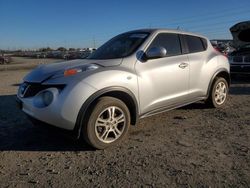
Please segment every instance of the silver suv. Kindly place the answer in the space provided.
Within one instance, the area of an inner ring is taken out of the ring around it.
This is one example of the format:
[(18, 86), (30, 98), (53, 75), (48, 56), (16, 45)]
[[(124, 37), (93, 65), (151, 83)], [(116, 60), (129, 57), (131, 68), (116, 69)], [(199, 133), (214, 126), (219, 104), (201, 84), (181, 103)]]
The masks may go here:
[(157, 29), (144, 29), (123, 33), (113, 38), (99, 48), (85, 60), (76, 60), (40, 66), (26, 76), (18, 91), (17, 100), (21, 108), (28, 116), (41, 122), (55, 126), (68, 131), (78, 138), (83, 137), (87, 143), (98, 149), (102, 149), (112, 145), (123, 139), (128, 131), (130, 124), (135, 125), (139, 119), (202, 100), (214, 107), (222, 107), (226, 102), (230, 80), (228, 58), (215, 51), (207, 38), (194, 34), (175, 30)]

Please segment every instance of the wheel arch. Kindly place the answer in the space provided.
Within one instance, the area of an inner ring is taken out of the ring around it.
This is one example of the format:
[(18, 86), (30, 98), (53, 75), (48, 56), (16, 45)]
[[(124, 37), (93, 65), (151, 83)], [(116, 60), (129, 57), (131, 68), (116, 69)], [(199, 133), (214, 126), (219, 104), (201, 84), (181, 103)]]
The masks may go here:
[(213, 85), (214, 81), (216, 77), (222, 77), (227, 81), (228, 85), (229, 88), (231, 81), (230, 74), (227, 69), (223, 68), (222, 68), (218, 70), (213, 74), (213, 75), (209, 83), (208, 89), (207, 92), (207, 97), (205, 98), (208, 98), (210, 93), (210, 91)]
[(129, 110), (131, 118), (131, 122), (130, 123), (135, 126), (137, 122), (139, 117), (139, 113), (138, 109), (139, 109), (137, 100), (133, 93), (128, 89), (123, 87), (116, 86), (114, 87), (110, 87), (102, 89), (98, 91), (93, 94), (85, 101), (80, 110), (78, 114), (77, 119), (74, 130), (78, 138), (80, 137), (82, 126), (84, 122), (83, 121), (88, 113), (87, 113), (89, 108), (94, 106), (98, 99), (105, 96), (113, 97), (119, 99), (124, 102), (127, 106)]

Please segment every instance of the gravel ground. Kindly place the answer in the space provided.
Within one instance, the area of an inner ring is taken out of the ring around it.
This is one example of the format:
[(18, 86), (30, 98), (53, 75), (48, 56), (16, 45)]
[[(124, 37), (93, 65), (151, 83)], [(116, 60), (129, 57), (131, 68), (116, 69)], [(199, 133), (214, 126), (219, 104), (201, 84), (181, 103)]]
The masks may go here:
[(203, 103), (197, 103), (181, 108), (140, 120), (138, 126), (132, 126), (128, 137), (120, 145), (100, 151), (94, 150), (82, 142), (69, 139), (53, 131), (33, 126), (15, 105), (15, 94), (19, 83), (27, 71), (0, 71), (0, 98), (0, 187), (124, 187), (250, 187), (250, 77), (239, 77), (234, 81), (230, 90), (230, 99), (225, 109), (207, 109)]

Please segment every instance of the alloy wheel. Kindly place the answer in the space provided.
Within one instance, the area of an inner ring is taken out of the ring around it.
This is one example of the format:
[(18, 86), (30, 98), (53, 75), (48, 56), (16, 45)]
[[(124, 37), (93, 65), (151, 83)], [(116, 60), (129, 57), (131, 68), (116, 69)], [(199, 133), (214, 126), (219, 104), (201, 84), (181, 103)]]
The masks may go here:
[(116, 140), (123, 134), (126, 124), (126, 120), (124, 112), (119, 107), (113, 106), (112, 106), (105, 108), (98, 116), (98, 117), (95, 123), (95, 133), (97, 137), (101, 142), (108, 143), (114, 142)]
[(226, 99), (227, 95), (227, 88), (224, 82), (220, 81), (222, 82), (218, 82), (215, 88), (214, 99), (217, 104), (220, 105), (224, 103)]

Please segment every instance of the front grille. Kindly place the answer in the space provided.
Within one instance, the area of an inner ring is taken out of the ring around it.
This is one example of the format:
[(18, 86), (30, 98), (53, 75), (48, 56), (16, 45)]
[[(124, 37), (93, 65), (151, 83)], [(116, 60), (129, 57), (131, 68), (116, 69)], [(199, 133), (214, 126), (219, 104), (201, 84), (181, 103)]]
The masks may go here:
[(244, 61), (245, 62), (250, 63), (250, 56), (245, 56)]
[(34, 96), (39, 92), (43, 90), (48, 88), (48, 86), (44, 86), (39, 84), (40, 85), (36, 84), (30, 84), (27, 88), (23, 97), (30, 97)]
[(23, 98), (29, 97), (33, 97), (34, 96), (41, 91), (49, 88), (53, 87), (57, 88), (61, 90), (66, 86), (62, 84), (58, 85), (45, 85), (34, 83), (28, 83), (26, 82), (22, 85), (25, 85), (25, 87), (23, 91), (21, 91), (21, 94)]
[(236, 62), (243, 62), (243, 57), (241, 56), (235, 56), (234, 58), (233, 56), (233, 61)]

